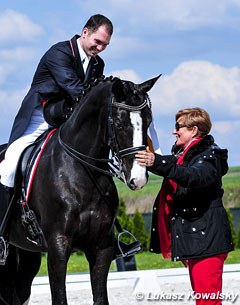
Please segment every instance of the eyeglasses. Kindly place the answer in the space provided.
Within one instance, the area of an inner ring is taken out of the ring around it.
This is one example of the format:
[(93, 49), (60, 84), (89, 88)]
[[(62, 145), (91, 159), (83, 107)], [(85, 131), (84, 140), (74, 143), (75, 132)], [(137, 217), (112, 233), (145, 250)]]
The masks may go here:
[(191, 128), (193, 126), (191, 126), (184, 124), (179, 124), (177, 121), (175, 124), (175, 130), (178, 131), (179, 131), (180, 128), (185, 127)]

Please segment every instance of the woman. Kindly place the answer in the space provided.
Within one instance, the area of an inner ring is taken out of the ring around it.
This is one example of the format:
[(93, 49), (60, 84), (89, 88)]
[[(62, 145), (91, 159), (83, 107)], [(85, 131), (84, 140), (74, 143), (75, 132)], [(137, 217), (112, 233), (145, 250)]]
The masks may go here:
[(227, 156), (227, 150), (221, 149), (214, 143), (214, 139), (209, 133), (212, 125), (209, 115), (205, 110), (199, 108), (181, 109), (176, 115), (176, 123), (173, 133), (176, 137), (176, 142), (172, 150), (172, 155), (160, 155), (152, 153), (148, 150), (136, 153), (136, 159), (142, 166), (148, 166), (150, 171), (165, 178), (154, 205), (151, 242), (151, 252), (161, 253), (165, 259), (171, 257), (173, 261), (181, 261), (188, 266), (192, 288), (195, 294), (211, 293), (213, 299), (205, 301), (204, 297), (196, 300), (196, 305), (209, 304), (221, 304), (222, 281), (223, 265), (228, 253), (234, 249), (227, 215), (222, 202), (223, 191), (222, 186), (222, 177), (228, 171)]

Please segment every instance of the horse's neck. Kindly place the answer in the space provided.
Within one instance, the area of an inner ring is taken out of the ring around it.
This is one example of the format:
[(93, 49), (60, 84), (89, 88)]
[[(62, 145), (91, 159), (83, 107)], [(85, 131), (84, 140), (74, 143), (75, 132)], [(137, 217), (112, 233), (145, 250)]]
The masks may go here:
[(106, 115), (102, 109), (98, 109), (97, 112), (95, 107), (91, 113), (91, 104), (86, 107), (80, 107), (77, 113), (73, 113), (69, 120), (65, 125), (62, 130), (62, 136), (65, 142), (70, 146), (76, 150), (89, 156), (97, 158), (104, 158), (108, 156), (109, 150), (107, 147), (106, 139), (104, 138), (106, 133), (107, 123), (107, 119)]

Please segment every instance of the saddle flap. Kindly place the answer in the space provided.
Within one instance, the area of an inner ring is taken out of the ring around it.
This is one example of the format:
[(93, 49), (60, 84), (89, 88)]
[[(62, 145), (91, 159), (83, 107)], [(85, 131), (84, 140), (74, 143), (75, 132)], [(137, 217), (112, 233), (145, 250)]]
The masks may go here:
[(17, 165), (17, 169), (16, 171), (14, 187), (17, 192), (17, 193), (21, 193), (22, 188), (24, 188), (25, 192), (26, 193), (33, 167), (35, 166), (35, 162), (38, 156), (41, 151), (42, 147), (48, 136), (48, 135), (54, 130), (50, 129), (45, 132), (32, 144), (26, 147), (23, 151), (20, 157)]

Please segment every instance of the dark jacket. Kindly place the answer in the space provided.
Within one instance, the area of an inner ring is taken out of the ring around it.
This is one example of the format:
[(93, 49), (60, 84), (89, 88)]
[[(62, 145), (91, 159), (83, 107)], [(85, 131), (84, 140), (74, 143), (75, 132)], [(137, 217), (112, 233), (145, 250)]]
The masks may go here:
[[(195, 145), (189, 149), (185, 156), (183, 165), (176, 164), (176, 158), (174, 155), (162, 156), (157, 154), (153, 166), (149, 169), (154, 173), (162, 176), (166, 179), (171, 179), (177, 183), (177, 189), (174, 196), (173, 213), (171, 222), (172, 240), (172, 260), (176, 261), (194, 258), (201, 258), (229, 252), (234, 249), (232, 239), (230, 227), (227, 215), (222, 203), (223, 190), (222, 187), (222, 176), (225, 175), (228, 169), (227, 158), (227, 150), (221, 149), (215, 144), (212, 136), (208, 135)], [(153, 208), (153, 214), (150, 251), (160, 254), (160, 243), (158, 233), (158, 222), (159, 192)], [(173, 153), (177, 151), (178, 147), (174, 147)]]
[(54, 45), (44, 54), (39, 63), (32, 82), (31, 87), (24, 99), (16, 117), (13, 125), (9, 141), (10, 144), (22, 135), (28, 126), (33, 112), (36, 107), (41, 106), (43, 100), (47, 100), (48, 98), (56, 96), (60, 99), (64, 98), (66, 96), (70, 96), (71, 98), (75, 98), (79, 96), (85, 83), (89, 82), (91, 78), (95, 78), (100, 76), (103, 74), (104, 64), (103, 60), (98, 56), (95, 58), (91, 58), (85, 76), (83, 69), (82, 64), (77, 45), (77, 41), (78, 35), (76, 35), (71, 39), (73, 50), (71, 47), (70, 40), (61, 42)]

